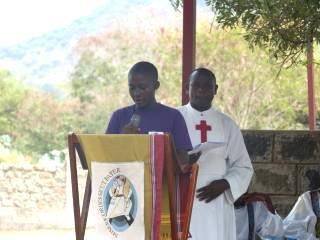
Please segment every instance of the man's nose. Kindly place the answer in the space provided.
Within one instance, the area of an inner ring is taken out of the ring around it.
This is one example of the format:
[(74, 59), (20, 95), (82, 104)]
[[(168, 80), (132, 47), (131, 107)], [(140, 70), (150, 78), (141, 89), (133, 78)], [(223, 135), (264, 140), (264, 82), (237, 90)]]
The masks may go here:
[(133, 93), (134, 96), (138, 96), (142, 93), (141, 89), (138, 88), (134, 90)]
[(205, 88), (199, 87), (198, 89), (197, 87), (197, 92), (200, 93), (201, 93), (205, 92)]

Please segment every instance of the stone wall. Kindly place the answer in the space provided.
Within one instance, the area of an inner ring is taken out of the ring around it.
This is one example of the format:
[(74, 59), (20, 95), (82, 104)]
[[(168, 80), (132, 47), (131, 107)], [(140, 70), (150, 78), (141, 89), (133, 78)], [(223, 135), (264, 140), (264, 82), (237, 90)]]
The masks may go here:
[[(73, 219), (70, 175), (66, 165), (55, 167), (49, 167), (27, 164), (17, 164), (13, 165), (7, 164), (0, 164), (0, 230), (14, 229), (18, 230), (42, 228), (69, 228), (73, 227)], [(79, 184), (83, 190), (84, 187), (86, 172), (79, 169)], [(81, 195), (83, 195), (83, 191), (80, 191)]]
[[(54, 228), (73, 228), (72, 196), (71, 192), (69, 166), (62, 166), (52, 168), (28, 165), (14, 165), (0, 164), (0, 230), (9, 229)], [(245, 130), (243, 133), (247, 148), (253, 162), (255, 172), (252, 183), (250, 187), (250, 191), (264, 192), (272, 195), (272, 199), (276, 208), (281, 215), (285, 216), (297, 198), (299, 194), (307, 190), (309, 182), (305, 174), (315, 171), (320, 172), (320, 131), (312, 133), (305, 131), (265, 131)], [(86, 171), (78, 169), (80, 189), (80, 195), (83, 195), (83, 191), (85, 182)], [(90, 212), (88, 225), (90, 226)]]
[(320, 131), (308, 132), (310, 131), (290, 131), (244, 130), (243, 134), (248, 151), (254, 166), (255, 171), (249, 191), (263, 192), (271, 195), (274, 204), (280, 215), (285, 216), (292, 207), (298, 196), (302, 193), (308, 190), (309, 182), (307, 175), (311, 175), (315, 172), (320, 174)]

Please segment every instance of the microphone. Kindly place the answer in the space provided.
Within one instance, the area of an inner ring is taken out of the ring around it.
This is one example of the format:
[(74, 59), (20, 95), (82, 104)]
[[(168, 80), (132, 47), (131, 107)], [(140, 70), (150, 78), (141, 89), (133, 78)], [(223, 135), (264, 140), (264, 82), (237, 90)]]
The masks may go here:
[(140, 124), (141, 120), (141, 116), (138, 114), (134, 113), (131, 118), (130, 121), (130, 125), (135, 126), (133, 127), (138, 128)]

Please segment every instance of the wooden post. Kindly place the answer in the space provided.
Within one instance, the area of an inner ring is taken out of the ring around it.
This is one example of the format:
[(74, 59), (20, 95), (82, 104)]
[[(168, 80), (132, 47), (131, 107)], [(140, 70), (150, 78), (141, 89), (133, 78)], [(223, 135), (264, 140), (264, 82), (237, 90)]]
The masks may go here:
[(196, 0), (185, 0), (183, 6), (183, 42), (182, 46), (183, 50), (182, 55), (182, 104), (186, 104), (188, 101), (188, 95), (186, 91), (186, 84), (188, 83), (188, 79), (191, 72), (195, 66), (195, 43), (196, 37), (195, 39), (196, 31)]
[(313, 46), (311, 41), (308, 45), (307, 50), (307, 69), (308, 89), (308, 99), (309, 119), (309, 129), (311, 130), (315, 130), (316, 128), (316, 114), (315, 95), (314, 76), (314, 72), (313, 53)]

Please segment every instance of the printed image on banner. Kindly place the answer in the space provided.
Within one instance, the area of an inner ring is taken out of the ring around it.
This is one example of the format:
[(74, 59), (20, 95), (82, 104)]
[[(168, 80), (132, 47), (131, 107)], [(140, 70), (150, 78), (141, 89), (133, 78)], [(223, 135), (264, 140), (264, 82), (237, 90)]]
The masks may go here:
[(110, 163), (92, 162), (92, 197), (94, 210), (94, 217), (96, 221), (96, 228), (99, 239), (130, 239), (134, 240), (137, 239), (141, 240), (144, 239), (145, 232), (144, 227), (144, 162)]

